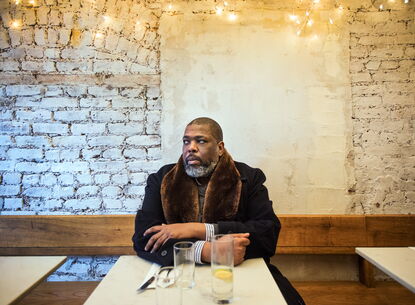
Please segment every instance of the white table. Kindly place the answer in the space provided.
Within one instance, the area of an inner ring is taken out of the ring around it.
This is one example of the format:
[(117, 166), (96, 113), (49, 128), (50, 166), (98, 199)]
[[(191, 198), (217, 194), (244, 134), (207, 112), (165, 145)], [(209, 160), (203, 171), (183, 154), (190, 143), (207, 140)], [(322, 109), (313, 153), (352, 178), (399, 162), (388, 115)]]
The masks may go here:
[(0, 305), (10, 304), (21, 298), (65, 262), (67, 256), (0, 256)]
[[(150, 263), (136, 256), (121, 256), (116, 263), (87, 300), (84, 304), (89, 305), (131, 305), (135, 304), (146, 305), (155, 305), (155, 290), (151, 289), (147, 290), (140, 294), (137, 294), (136, 290), (147, 274), (151, 266)], [(255, 304), (268, 305), (287, 305), (280, 291), (266, 265), (262, 259), (251, 259), (234, 268), (234, 299), (233, 304), (238, 305), (250, 305)], [(211, 298), (210, 264), (209, 265), (197, 266), (195, 276), (196, 286), (192, 289), (183, 291), (183, 305), (210, 305), (214, 304)]]
[(411, 247), (373, 248), (357, 248), (355, 252), (397, 281), (410, 290), (415, 293), (415, 248)]

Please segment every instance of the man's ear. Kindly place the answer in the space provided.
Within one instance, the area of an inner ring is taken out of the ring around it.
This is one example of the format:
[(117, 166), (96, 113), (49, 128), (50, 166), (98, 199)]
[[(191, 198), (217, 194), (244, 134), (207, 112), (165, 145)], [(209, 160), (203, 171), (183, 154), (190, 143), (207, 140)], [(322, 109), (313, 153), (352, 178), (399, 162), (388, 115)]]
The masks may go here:
[(225, 142), (221, 141), (217, 144), (218, 146), (218, 153), (220, 157), (223, 155), (225, 149), (224, 144), (224, 143)]

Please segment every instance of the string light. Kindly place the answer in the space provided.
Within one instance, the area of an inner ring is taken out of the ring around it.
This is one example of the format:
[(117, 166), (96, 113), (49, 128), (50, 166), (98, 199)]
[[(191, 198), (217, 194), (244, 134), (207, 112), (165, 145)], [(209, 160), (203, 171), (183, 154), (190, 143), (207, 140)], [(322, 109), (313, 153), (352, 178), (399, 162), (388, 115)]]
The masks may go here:
[(292, 15), (294, 14), (290, 15), (289, 14), (289, 18), (291, 21), (295, 21), (298, 20), (298, 16), (296, 15)]
[(103, 37), (103, 34), (99, 32), (95, 33), (95, 38), (99, 38), (98, 39)]
[(15, 5), (19, 5), (20, 4), (20, 0), (15, 0)]
[(227, 1), (224, 1), (223, 5), (225, 6), (225, 7), (229, 5)]
[(313, 0), (314, 5), (315, 4), (317, 4), (321, 1), (319, 0)]
[(383, 10), (384, 6), (382, 3), (379, 7), (380, 10)]
[(237, 15), (235, 13), (231, 12), (230, 14), (229, 12), (228, 19), (231, 21), (235, 21), (237, 19)]
[(297, 36), (300, 36), (301, 34), (301, 30), (299, 30), (296, 32)]
[(332, 18), (329, 18), (329, 22), (332, 26), (334, 23), (334, 22)]
[(313, 25), (314, 21), (311, 19), (307, 21), (307, 26), (310, 27)]
[(29, 0), (29, 4), (33, 6), (35, 5), (35, 0)]
[(309, 16), (310, 14), (310, 12), (308, 11), (306, 11), (306, 16)]
[(221, 7), (216, 7), (216, 9), (215, 10), (217, 15), (222, 15), (223, 13), (223, 8)]
[(409, 0), (404, 0), (404, 3), (407, 4), (409, 3)]
[(102, 17), (105, 23), (107, 23), (111, 22), (111, 17), (110, 17), (106, 15)]
[(12, 28), (16, 29), (21, 27), (21, 21), (19, 20), (13, 20), (10, 25), (11, 25)]
[(173, 6), (170, 2), (167, 7), (169, 11), (170, 9), (170, 11), (173, 10)]

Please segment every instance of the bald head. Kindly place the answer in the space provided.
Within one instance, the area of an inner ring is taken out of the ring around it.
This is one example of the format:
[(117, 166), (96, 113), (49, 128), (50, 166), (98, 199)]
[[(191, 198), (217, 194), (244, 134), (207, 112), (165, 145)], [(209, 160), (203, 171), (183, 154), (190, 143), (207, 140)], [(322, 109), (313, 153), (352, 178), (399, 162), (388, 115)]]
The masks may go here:
[(217, 142), (219, 142), (223, 141), (223, 133), (221, 128), (219, 124), (214, 120), (210, 118), (206, 117), (200, 117), (193, 120), (187, 124), (187, 126), (192, 125), (207, 125), (209, 128), (213, 137), (215, 138)]

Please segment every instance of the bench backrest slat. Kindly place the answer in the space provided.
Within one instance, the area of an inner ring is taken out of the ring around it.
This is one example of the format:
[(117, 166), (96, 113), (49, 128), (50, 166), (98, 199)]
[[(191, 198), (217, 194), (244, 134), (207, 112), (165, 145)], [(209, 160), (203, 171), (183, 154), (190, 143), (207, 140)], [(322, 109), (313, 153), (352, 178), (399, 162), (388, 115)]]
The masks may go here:
[[(134, 229), (134, 215), (98, 215), (30, 216), (23, 215), (19, 216), (0, 216), (0, 255), (111, 255), (134, 254), (131, 239)], [(277, 253), (288, 254), (302, 253), (309, 254), (353, 254), (355, 246), (415, 246), (415, 215), (278, 215), (282, 224), (282, 228), (278, 242)]]

